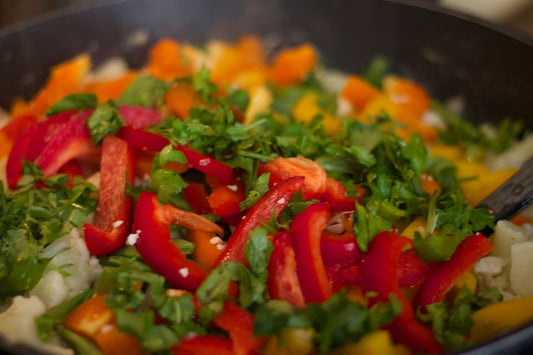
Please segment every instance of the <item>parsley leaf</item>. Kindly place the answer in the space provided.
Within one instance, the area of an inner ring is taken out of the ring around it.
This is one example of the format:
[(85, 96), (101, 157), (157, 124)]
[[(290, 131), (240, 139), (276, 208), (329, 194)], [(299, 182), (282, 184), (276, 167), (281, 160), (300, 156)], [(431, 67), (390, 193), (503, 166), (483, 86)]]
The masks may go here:
[(248, 106), (250, 101), (250, 97), (247, 91), (245, 90), (234, 90), (232, 91), (231, 91), (228, 97), (228, 103), (229, 103), (237, 108), (242, 111), (246, 110)]
[(131, 85), (126, 90), (118, 100), (119, 105), (126, 105), (139, 106), (148, 108), (152, 108), (157, 105), (161, 104), (164, 96), (170, 87), (170, 84), (164, 81), (155, 78), (149, 75), (137, 77)]
[(303, 309), (296, 308), (283, 301), (277, 300), (271, 300), (260, 306), (256, 314), (254, 329), (254, 334), (258, 336), (281, 335), (283, 330), (298, 328), (311, 328), (315, 330), (314, 341), (320, 354), (324, 354), (347, 343), (356, 341), (366, 334), (378, 329), (383, 325), (390, 323), (402, 310), (401, 303), (392, 295), (390, 304), (379, 303), (368, 309), (361, 304), (350, 301), (345, 292), (341, 291), (335, 294), (322, 304), (316, 303), (309, 304)]
[(426, 323), (430, 324), (437, 340), (447, 348), (453, 351), (460, 350), (472, 345), (472, 341), (467, 338), (467, 336), (474, 323), (471, 317), (473, 312), (494, 303), (501, 301), (502, 297), (496, 288), (485, 289), (480, 293), (475, 295), (465, 287), (462, 287), (452, 303), (443, 302), (427, 305), (427, 314), (418, 313), (418, 318)]
[(93, 145), (99, 145), (105, 136), (110, 135), (115, 135), (125, 123), (120, 114), (118, 108), (114, 102), (110, 101), (108, 104), (102, 104), (98, 105), (92, 115), (88, 118), (87, 123)]
[(74, 94), (66, 96), (56, 103), (46, 111), (46, 116), (51, 116), (58, 113), (67, 111), (76, 110), (95, 108), (98, 102), (96, 95), (89, 93), (83, 93), (79, 94)]
[(199, 93), (202, 99), (206, 102), (210, 104), (214, 102), (213, 94), (219, 89), (215, 84), (210, 81), (210, 72), (208, 68), (203, 66), (194, 77), (192, 81), (192, 85), (194, 90)]
[(173, 148), (173, 146), (169, 144), (163, 148), (160, 152), (155, 155), (152, 167), (153, 171), (163, 167), (170, 162), (185, 163), (188, 161), (182, 152)]
[(382, 87), (382, 82), (385, 76), (389, 72), (390, 64), (386, 57), (382, 56), (383, 55), (378, 55), (373, 58), (371, 62), (367, 68), (362, 74), (363, 79), (369, 83), (377, 87)]

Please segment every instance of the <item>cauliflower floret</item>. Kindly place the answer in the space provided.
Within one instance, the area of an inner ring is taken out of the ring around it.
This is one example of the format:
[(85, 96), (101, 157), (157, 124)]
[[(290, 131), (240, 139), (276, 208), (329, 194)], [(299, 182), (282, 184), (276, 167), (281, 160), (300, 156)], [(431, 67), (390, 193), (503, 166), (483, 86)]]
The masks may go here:
[(30, 293), (38, 297), (42, 300), (48, 309), (61, 303), (88, 289), (93, 282), (97, 280), (101, 272), (101, 267), (97, 259), (90, 256), (86, 246), (77, 229), (73, 229), (70, 233), (56, 240), (46, 247), (40, 257), (47, 258), (52, 258), (50, 263), (65, 272), (61, 273), (55, 269), (48, 268), (41, 279), (35, 287)]
[(44, 343), (38, 338), (35, 319), (39, 316), (44, 313), (46, 308), (43, 302), (33, 295), (28, 298), (20, 296), (16, 296), (11, 305), (6, 311), (0, 314), (0, 335), (8, 342), (14, 344), (23, 344), (51, 354), (68, 355), (73, 354), (72, 350), (61, 347), (57, 345)]

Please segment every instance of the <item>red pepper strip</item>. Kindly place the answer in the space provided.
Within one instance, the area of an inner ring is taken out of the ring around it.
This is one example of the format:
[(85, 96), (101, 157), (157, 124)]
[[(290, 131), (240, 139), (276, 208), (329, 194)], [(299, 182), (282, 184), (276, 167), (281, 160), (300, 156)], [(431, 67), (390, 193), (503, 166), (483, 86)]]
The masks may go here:
[(51, 176), (57, 173), (58, 169), (68, 161), (79, 156), (88, 155), (95, 152), (96, 148), (91, 143), (89, 131), (86, 124), (87, 118), (92, 114), (92, 110), (87, 110), (76, 115), (64, 125), (61, 128), (44, 147), (38, 160), (38, 164), (42, 169), (45, 177)]
[(247, 355), (259, 347), (263, 343), (263, 339), (254, 337), (253, 333), (254, 323), (254, 316), (242, 308), (230, 302), (226, 302), (223, 311), (213, 318), (213, 322), (217, 327), (228, 332), (233, 344), (233, 352), (237, 355)]
[(131, 106), (121, 106), (119, 109), (120, 116), (124, 119), (126, 125), (136, 129), (141, 128), (145, 128), (156, 124), (160, 122), (162, 118), (161, 114), (156, 110), (141, 107)]
[(429, 269), (429, 265), (422, 262), (418, 257), (414, 249), (410, 249), (406, 251), (401, 253), (398, 266), (399, 282), (400, 287), (414, 287), (420, 285), (427, 277)]
[(245, 189), (242, 183), (236, 183), (231, 185), (221, 185), (213, 189), (212, 192), (207, 199), (209, 205), (215, 214), (221, 217), (227, 217), (241, 213), (240, 212), (240, 204), (245, 198)]
[(232, 341), (222, 337), (210, 335), (203, 335), (190, 338), (186, 338), (172, 348), (172, 353), (176, 355), (203, 355), (207, 354), (226, 355), (234, 355)]
[(416, 350), (433, 353), (442, 351), (441, 346), (435, 339), (431, 330), (422, 323), (416, 320), (414, 311), (410, 303), (401, 291), (398, 279), (398, 266), (402, 250), (411, 240), (389, 232), (380, 232), (370, 243), (368, 252), (364, 254), (359, 264), (358, 283), (364, 292), (376, 292), (377, 296), (369, 300), (370, 306), (378, 302), (389, 302), (389, 294), (393, 293), (402, 304), (403, 310), (388, 327), (394, 340)]
[(62, 174), (66, 174), (70, 176), (70, 179), (66, 186), (72, 187), (73, 186), (74, 178), (78, 176), (83, 176), (83, 172), (81, 167), (79, 163), (75, 160), (71, 160), (64, 164), (59, 170), (58, 173)]
[(441, 262), (436, 262), (431, 265), (427, 276), (416, 295), (414, 301), (415, 306), (419, 306), (423, 307), (429, 304), (442, 301), (447, 293), (452, 287), (455, 280), (460, 276), (471, 268), (481, 257), (485, 256), (491, 252), (494, 246), (484, 235), (478, 233), (468, 237), (460, 243), (456, 250), (449, 261)]
[(355, 210), (355, 203), (362, 200), (365, 194), (365, 190), (359, 185), (355, 185), (355, 189), (358, 191), (359, 195), (355, 197), (349, 197), (346, 195), (346, 191), (343, 185), (338, 181), (332, 178), (327, 178), (326, 183), (326, 190), (322, 198), (322, 201), (328, 202), (333, 210), (340, 211), (351, 211)]
[(38, 122), (37, 116), (29, 115), (25, 115), (16, 117), (8, 121), (0, 130), (0, 137), (7, 139), (13, 143), (20, 135), (26, 131), (32, 126)]
[(287, 232), (280, 232), (275, 237), (273, 241), (273, 250), (269, 261), (268, 272), (269, 270), (268, 284), (268, 288), (271, 299), (280, 299), (298, 307), (304, 307), (305, 303), (297, 273), (297, 267), (295, 253), (293, 248), (290, 234)]
[(328, 265), (337, 264), (348, 264), (359, 260), (362, 254), (360, 251), (353, 233), (347, 233), (340, 235), (333, 235), (323, 232), (321, 240), (321, 251), (324, 264)]
[(142, 129), (138, 129), (130, 127), (122, 127), (119, 131), (117, 135), (121, 138), (127, 141), (130, 145), (136, 149), (145, 151), (158, 152), (162, 150), (166, 145), (170, 144), (170, 141), (164, 137), (151, 132), (146, 131)]
[[(185, 146), (178, 146), (174, 149), (181, 151), (187, 159), (187, 165), (192, 168), (219, 179), (224, 184), (233, 184), (233, 169), (229, 166), (210, 157)], [(121, 137), (137, 149), (155, 152), (161, 151), (164, 147), (171, 143), (165, 138), (153, 133), (138, 129), (126, 127), (122, 127), (118, 134)]]
[(244, 217), (228, 240), (226, 247), (215, 265), (215, 267), (226, 261), (231, 260), (243, 263), (246, 263), (244, 248), (251, 231), (259, 227), (262, 222), (267, 222), (276, 213), (277, 217), (287, 205), (294, 194), (301, 188), (304, 178), (302, 177), (293, 177), (279, 183), (268, 191), (258, 200), (256, 204), (249, 209)]
[(84, 227), (85, 240), (90, 253), (96, 255), (106, 255), (114, 252), (124, 245), (129, 230), (132, 206), (132, 198), (125, 195), (127, 183), (133, 184), (135, 164), (134, 153), (126, 141), (114, 136), (107, 136), (103, 139), (100, 169), (101, 173), (100, 178), (99, 193), (94, 225), (86, 223)]
[(184, 197), (189, 204), (193, 211), (199, 214), (207, 214), (213, 211), (212, 210), (207, 200), (207, 195), (206, 190), (204, 184), (200, 183), (191, 182), (187, 182), (188, 186), (184, 188), (183, 193)]
[(183, 153), (187, 159), (187, 165), (192, 168), (217, 178), (224, 184), (228, 184), (228, 185), (233, 183), (233, 169), (229, 166), (210, 157), (200, 153), (190, 148), (183, 146), (178, 146), (174, 148)]
[(312, 302), (322, 302), (326, 300), (331, 296), (332, 292), (328, 279), (321, 253), (321, 240), (322, 232), (326, 227), (329, 216), (329, 205), (323, 202), (319, 202), (310, 206), (303, 212), (297, 215), (290, 224), (291, 235), (296, 257), (298, 267), (297, 272), (304, 298), (307, 303)]
[(21, 159), (24, 159), (33, 162), (41, 153), (44, 147), (57, 132), (62, 127), (75, 115), (75, 112), (67, 112), (55, 115), (42, 122), (33, 125), (20, 135), (15, 142), (8, 158), (6, 169), (6, 175), (9, 188), (14, 189), (17, 185), (21, 175), (23, 165)]
[(135, 245), (140, 255), (153, 270), (166, 278), (168, 282), (177, 288), (193, 292), (198, 288), (207, 275), (206, 271), (196, 263), (188, 259), (171, 240), (170, 223), (179, 224), (191, 229), (195, 229), (219, 234), (223, 233), (222, 229), (212, 222), (196, 214), (182, 210), (172, 205), (163, 205), (158, 202), (157, 195), (144, 191), (140, 195), (135, 209), (133, 231), (139, 236)]

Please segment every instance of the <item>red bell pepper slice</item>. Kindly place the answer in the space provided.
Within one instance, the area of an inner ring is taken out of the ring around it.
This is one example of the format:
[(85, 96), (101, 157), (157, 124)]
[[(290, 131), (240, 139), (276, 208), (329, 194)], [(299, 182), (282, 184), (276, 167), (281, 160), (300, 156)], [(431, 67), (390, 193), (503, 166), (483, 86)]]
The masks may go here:
[(402, 312), (388, 327), (394, 340), (418, 351), (434, 353), (442, 350), (441, 346), (434, 337), (431, 330), (422, 323), (416, 320), (415, 313), (410, 303), (401, 291), (398, 279), (398, 266), (402, 249), (409, 244), (410, 240), (390, 232), (381, 232), (370, 242), (368, 252), (364, 254), (358, 266), (358, 284), (364, 292), (376, 292), (377, 296), (369, 299), (369, 306), (379, 302), (388, 302), (391, 292), (402, 304), (403, 308)]
[(414, 305), (423, 307), (429, 304), (442, 301), (447, 293), (452, 287), (456, 279), (471, 268), (480, 258), (489, 254), (492, 250), (494, 246), (483, 234), (478, 233), (468, 237), (460, 243), (456, 250), (449, 261), (440, 262), (436, 262), (431, 265), (427, 276), (416, 295), (414, 301)]
[(183, 189), (183, 195), (186, 200), (194, 212), (201, 214), (207, 214), (213, 212), (207, 200), (208, 196), (204, 184), (200, 183), (191, 182), (187, 182), (188, 186)]
[(135, 163), (134, 154), (126, 141), (114, 136), (107, 136), (103, 139), (100, 169), (100, 180), (98, 200), (98, 204), (95, 215), (95, 221), (94, 225), (86, 223), (84, 227), (85, 240), (90, 253), (96, 255), (106, 255), (116, 251), (124, 245), (129, 230), (132, 206), (132, 198), (125, 195), (127, 183), (133, 184)]
[(69, 160), (85, 155), (95, 153), (96, 149), (91, 143), (89, 131), (87, 127), (86, 122), (92, 111), (88, 110), (77, 114), (65, 124), (61, 128), (44, 147), (40, 156), (36, 162), (42, 169), (45, 177), (53, 175)]
[(203, 355), (207, 354), (228, 355), (234, 355), (232, 342), (228, 339), (219, 336), (209, 335), (202, 335), (184, 339), (172, 348), (172, 353), (176, 355)]
[(280, 232), (275, 237), (273, 241), (273, 250), (269, 261), (268, 272), (268, 286), (269, 294), (271, 299), (277, 299), (285, 301), (297, 307), (305, 307), (305, 302), (299, 280), (297, 274), (296, 256), (293, 248), (290, 234), (287, 232)]
[(156, 272), (165, 277), (168, 282), (177, 288), (193, 292), (198, 288), (207, 275), (206, 271), (196, 263), (187, 259), (178, 247), (171, 241), (170, 223), (182, 225), (188, 228), (222, 235), (223, 231), (218, 225), (196, 214), (182, 210), (172, 205), (163, 205), (159, 203), (155, 194), (145, 191), (140, 194), (135, 210), (132, 230), (138, 237), (135, 246), (144, 261)]
[(365, 190), (359, 185), (355, 185), (355, 189), (358, 191), (359, 195), (355, 197), (348, 197), (346, 194), (346, 190), (342, 184), (335, 179), (331, 178), (327, 178), (326, 183), (326, 190), (322, 198), (322, 201), (328, 202), (333, 210), (340, 211), (351, 211), (355, 210), (355, 204), (363, 199), (365, 194)]
[(156, 124), (160, 122), (162, 118), (161, 114), (156, 110), (147, 108), (132, 106), (121, 106), (119, 109), (120, 116), (124, 119), (126, 125), (136, 129), (141, 128), (145, 128)]
[(245, 198), (245, 189), (242, 183), (236, 183), (229, 185), (221, 185), (214, 188), (207, 199), (210, 207), (215, 214), (221, 217), (227, 217), (241, 213), (240, 204)]
[(32, 126), (38, 122), (37, 116), (29, 115), (25, 115), (13, 118), (6, 123), (0, 130), (0, 136), (14, 142), (20, 135), (26, 131)]
[[(173, 148), (181, 151), (187, 159), (187, 165), (192, 168), (219, 179), (224, 184), (233, 184), (233, 169), (229, 166), (213, 158), (198, 152), (190, 148), (181, 145)], [(127, 127), (122, 127), (118, 135), (127, 141), (136, 148), (142, 150), (148, 150), (154, 152), (160, 152), (164, 147), (170, 143), (166, 138), (144, 130)]]
[(296, 257), (298, 267), (297, 272), (304, 298), (307, 303), (312, 302), (322, 302), (328, 299), (332, 294), (321, 252), (321, 240), (322, 232), (326, 227), (329, 216), (329, 205), (323, 202), (319, 202), (310, 206), (303, 212), (297, 215), (290, 224), (291, 235)]
[(168, 139), (162, 136), (156, 134), (142, 129), (138, 129), (130, 127), (122, 127), (119, 131), (117, 135), (121, 138), (127, 141), (130, 145), (136, 149), (144, 151), (159, 152), (166, 146), (171, 143)]
[(72, 187), (74, 182), (74, 178), (78, 176), (83, 176), (83, 171), (79, 163), (75, 160), (71, 160), (64, 164), (59, 170), (58, 173), (62, 174), (66, 174), (70, 176), (70, 179), (66, 186)]
[(414, 287), (420, 285), (427, 277), (429, 269), (429, 265), (422, 262), (418, 257), (414, 249), (410, 249), (401, 253), (398, 266), (399, 282), (400, 287)]
[(362, 254), (357, 244), (355, 237), (352, 233), (347, 233), (340, 235), (334, 235), (323, 232), (321, 240), (321, 251), (324, 264), (328, 265), (337, 264), (344, 265), (358, 261), (361, 257)]
[(286, 158), (279, 157), (267, 163), (260, 166), (260, 173), (270, 173), (270, 177), (269, 184), (271, 187), (282, 181), (295, 176), (303, 176), (305, 179), (302, 188), (302, 195), (305, 200), (316, 199), (321, 198), (326, 190), (326, 180), (327, 178), (325, 170), (317, 163), (304, 157), (298, 156), (300, 157)]
[(263, 343), (263, 339), (254, 337), (253, 331), (254, 325), (254, 316), (242, 308), (230, 302), (226, 302), (223, 311), (213, 318), (213, 322), (217, 327), (228, 332), (233, 344), (233, 353), (237, 355), (245, 355), (249, 354), (258, 348)]
[(9, 155), (6, 167), (6, 175), (9, 187), (13, 189), (16, 187), (21, 176), (23, 165), (21, 159), (33, 162), (39, 156), (46, 145), (50, 140), (75, 114), (75, 112), (65, 112), (53, 116), (42, 122), (35, 124), (30, 127), (18, 137), (13, 146)]
[(256, 204), (249, 209), (244, 217), (228, 240), (226, 247), (215, 265), (215, 267), (226, 261), (231, 260), (246, 264), (244, 249), (247, 241), (252, 230), (256, 229), (262, 223), (266, 223), (276, 213), (277, 217), (287, 205), (292, 197), (302, 186), (304, 177), (293, 177), (279, 183), (268, 191), (258, 200)]
[(202, 172), (208, 175), (218, 178), (223, 184), (227, 184), (229, 185), (233, 183), (233, 169), (229, 166), (217, 160), (206, 155), (200, 153), (190, 148), (183, 146), (178, 146), (174, 148), (183, 153), (187, 159), (187, 164), (189, 167)]

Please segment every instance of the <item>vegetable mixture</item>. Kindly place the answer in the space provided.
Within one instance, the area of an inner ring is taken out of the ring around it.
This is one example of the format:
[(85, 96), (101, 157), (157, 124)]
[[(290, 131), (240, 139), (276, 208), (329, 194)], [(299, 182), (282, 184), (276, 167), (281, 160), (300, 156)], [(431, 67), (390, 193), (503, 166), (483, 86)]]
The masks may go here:
[[(113, 59), (94, 70), (86, 53), (52, 68), (47, 84), (30, 100), (15, 101), (0, 131), (0, 156), (4, 187), (0, 189), (0, 300), (0, 334), (10, 342), (27, 344), (45, 352), (64, 354), (169, 354), (222, 354), (373, 354), (435, 353), (464, 349), (533, 319), (533, 285), (527, 270), (533, 268), (533, 227), (527, 214), (496, 224), (488, 211), (474, 206), (516, 171), (532, 149), (520, 123), (504, 120), (499, 127), (474, 126), (434, 99), (419, 85), (409, 79), (389, 74), (388, 61), (378, 56), (361, 75), (348, 75), (323, 68), (316, 49), (309, 43), (277, 52), (270, 61), (260, 40), (249, 35), (234, 43), (211, 41), (202, 49), (169, 39), (160, 40), (151, 49), (146, 66), (139, 70), (128, 69), (121, 59)], [(478, 231), (495, 229), (490, 239)]]

